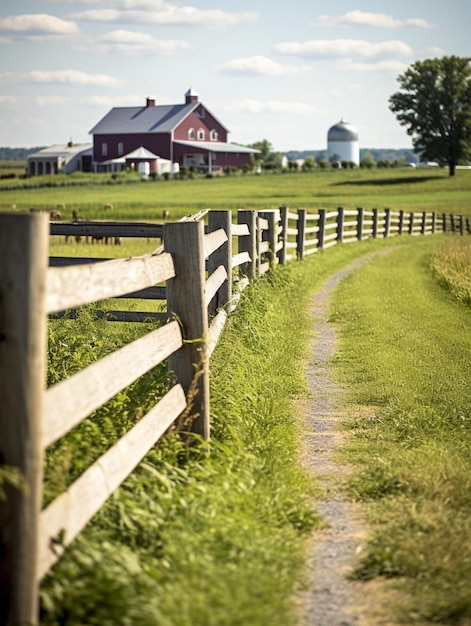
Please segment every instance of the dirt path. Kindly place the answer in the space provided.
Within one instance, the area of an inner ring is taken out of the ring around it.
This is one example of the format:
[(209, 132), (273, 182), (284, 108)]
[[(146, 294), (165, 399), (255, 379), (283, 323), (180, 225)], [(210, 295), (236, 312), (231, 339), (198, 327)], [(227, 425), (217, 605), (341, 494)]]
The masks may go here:
[[(352, 569), (364, 542), (367, 530), (359, 505), (349, 502), (343, 494), (343, 488), (350, 469), (335, 459), (335, 454), (342, 442), (343, 432), (338, 428), (341, 417), (339, 406), (341, 390), (332, 380), (329, 369), (329, 364), (336, 351), (337, 339), (334, 327), (328, 320), (329, 299), (338, 284), (346, 275), (370, 260), (372, 254), (354, 262), (345, 269), (329, 278), (312, 302), (312, 312), (315, 335), (312, 346), (312, 356), (308, 367), (309, 401), (303, 410), (306, 422), (305, 463), (313, 474), (323, 493), (322, 499), (315, 502), (315, 506), (326, 522), (326, 528), (313, 536), (309, 552), (308, 567), (309, 585), (302, 595), (304, 626), (373, 626), (389, 624), (381, 615), (379, 599), (376, 594), (366, 593), (365, 584), (348, 580), (347, 576)], [(374, 584), (367, 583), (369, 592), (373, 592)]]

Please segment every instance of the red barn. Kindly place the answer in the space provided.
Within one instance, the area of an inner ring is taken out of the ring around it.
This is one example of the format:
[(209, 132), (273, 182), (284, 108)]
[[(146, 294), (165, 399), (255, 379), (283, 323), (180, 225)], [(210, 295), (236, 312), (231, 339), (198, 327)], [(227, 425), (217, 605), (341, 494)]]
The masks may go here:
[[(167, 159), (182, 166), (193, 167), (200, 171), (211, 173), (217, 173), (230, 166), (241, 168), (251, 163), (251, 155), (259, 151), (228, 142), (228, 130), (199, 100), (199, 96), (192, 88), (185, 93), (185, 102), (181, 104), (165, 105), (156, 105), (155, 100), (147, 97), (145, 106), (131, 107), (115, 107), (97, 123), (90, 132), (93, 136), (93, 159), (97, 169), (105, 169), (114, 164), (125, 163), (127, 155), (142, 146), (157, 158)], [(156, 169), (151, 165), (151, 171)]]

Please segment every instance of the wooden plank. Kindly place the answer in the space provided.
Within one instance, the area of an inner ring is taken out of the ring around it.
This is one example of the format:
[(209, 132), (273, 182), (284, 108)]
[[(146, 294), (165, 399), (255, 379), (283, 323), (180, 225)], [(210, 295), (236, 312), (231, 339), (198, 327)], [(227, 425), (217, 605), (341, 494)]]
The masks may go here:
[(46, 377), (46, 338), (45, 285), (48, 257), (49, 222), (47, 214), (0, 214), (0, 463), (16, 468), (27, 485), (27, 490), (4, 484), (6, 498), (0, 502), (0, 623), (18, 626), (22, 624), (37, 624), (38, 614), (37, 561), (37, 532), (41, 498), (42, 468), (42, 450), (40, 443), (44, 388)]
[(167, 253), (149, 254), (138, 257), (132, 257), (128, 259), (118, 259), (105, 262), (62, 268), (49, 268), (47, 274), (47, 295), (46, 302), (47, 312), (51, 313), (95, 302), (100, 300), (125, 294), (144, 288), (153, 286), (175, 276), (175, 272), (171, 255)]
[(337, 211), (329, 211), (331, 212), (326, 212), (325, 217), (326, 220), (337, 218)]
[(315, 234), (317, 234), (319, 231), (319, 226), (313, 226), (309, 227), (306, 227), (305, 232), (306, 235)]
[(270, 270), (270, 266), (269, 262), (265, 262), (260, 264), (260, 275), (263, 275)]
[(208, 333), (208, 351), (210, 356), (211, 356), (218, 342), (227, 320), (227, 312), (222, 308), (212, 321), (209, 328)]
[(257, 225), (258, 229), (263, 230), (268, 230), (269, 225), (267, 219), (260, 217), (258, 217)]
[(245, 263), (249, 263), (252, 261), (248, 252), (242, 252), (232, 256), (232, 258), (231, 267), (234, 268)]
[(212, 254), (226, 242), (228, 241), (228, 237), (226, 232), (222, 228), (204, 235), (203, 243), (204, 257), (207, 258)]
[(319, 219), (319, 213), (315, 214), (312, 214), (306, 213), (306, 220), (307, 222), (318, 221)]
[(337, 244), (337, 240), (335, 239), (332, 241), (330, 241), (324, 244), (324, 249), (328, 249), (328, 248), (332, 247)]
[(213, 272), (207, 280), (206, 285), (205, 294), (206, 306), (208, 306), (220, 288), (224, 283), (227, 279), (227, 272), (225, 268), (221, 265)]
[[(108, 261), (113, 259), (108, 258), (86, 257), (49, 257), (49, 267), (63, 267), (73, 265), (82, 265), (90, 263)], [(121, 295), (116, 297), (121, 298), (153, 299), (164, 300), (166, 299), (166, 291), (164, 286), (158, 287), (151, 287), (126, 294)]]
[(131, 222), (89, 222), (82, 221), (78, 222), (54, 222), (50, 224), (50, 235), (77, 236), (117, 237), (162, 238), (163, 228), (162, 224)]
[(42, 578), (62, 554), (66, 545), (70, 544), (77, 535), (110, 496), (135, 468), (149, 450), (168, 429), (186, 408), (185, 395), (180, 385), (176, 385), (121, 439), (91, 466), (82, 475), (69, 489), (50, 504), (40, 515), (39, 549), (40, 561), (39, 574)]
[(65, 434), (91, 413), (119, 392), (181, 347), (182, 339), (179, 323), (173, 321), (96, 362), (70, 377), (51, 387), (45, 392), (44, 409), (44, 422), (41, 442), (43, 447), (47, 447)]
[(337, 238), (337, 232), (335, 232), (324, 236), (324, 242), (327, 242), (338, 239)]
[(231, 232), (233, 236), (245, 236), (250, 235), (250, 232), (247, 224), (232, 224), (231, 228)]
[(291, 220), (297, 221), (298, 219), (298, 214), (288, 211), (288, 219)]
[(296, 228), (288, 228), (287, 231), (287, 235), (294, 236), (296, 236), (298, 232), (298, 229)]
[(270, 245), (268, 241), (263, 241), (260, 243), (260, 247), (259, 250), (261, 254), (266, 253), (270, 250)]

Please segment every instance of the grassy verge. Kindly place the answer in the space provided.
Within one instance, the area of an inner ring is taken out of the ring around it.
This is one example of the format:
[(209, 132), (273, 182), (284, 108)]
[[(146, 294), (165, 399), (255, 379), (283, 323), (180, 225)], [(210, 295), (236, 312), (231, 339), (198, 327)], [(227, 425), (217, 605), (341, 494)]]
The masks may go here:
[(441, 236), (414, 241), (414, 245), (396, 251), (363, 267), (345, 280), (335, 295), (332, 315), (341, 332), (341, 348), (336, 364), (339, 377), (348, 387), (351, 418), (346, 425), (353, 433), (345, 454), (359, 466), (351, 487), (353, 496), (368, 503), (374, 533), (356, 573), (358, 579), (367, 579), (382, 576), (394, 579), (404, 592), (404, 601), (395, 608), (399, 618), (409, 623), (422, 621), (462, 625), (471, 623), (471, 595), (469, 591), (471, 576), (471, 458), (469, 452), (471, 444), (469, 379), (471, 375), (470, 310), (442, 288), (432, 275), (430, 258), (444, 257), (443, 248), (437, 253), (438, 247), (451, 240)]
[[(304, 542), (308, 531), (319, 522), (311, 507), (313, 484), (298, 464), (300, 429), (293, 398), (305, 392), (304, 359), (311, 329), (306, 312), (311, 293), (327, 277), (354, 258), (389, 242), (369, 241), (353, 246), (340, 246), (300, 263), (293, 263), (247, 289), (211, 360), (211, 380), (213, 436), (210, 444), (187, 448), (177, 435), (170, 435), (148, 454), (140, 466), (100, 512), (42, 584), (42, 623), (50, 626), (84, 624), (94, 625), (225, 626), (286, 626), (298, 623), (294, 595), (304, 568)], [(50, 449), (46, 465), (46, 497), (52, 497), (111, 441), (136, 420), (165, 382), (161, 371), (153, 371), (138, 388), (139, 406), (131, 405), (127, 391), (121, 394), (100, 414), (85, 422), (82, 430), (72, 432), (63, 449)], [(72, 367), (111, 349), (116, 338), (110, 335), (105, 323), (95, 324), (85, 316), (80, 327), (52, 326), (55, 336), (50, 357), (51, 382), (62, 376), (61, 367)]]

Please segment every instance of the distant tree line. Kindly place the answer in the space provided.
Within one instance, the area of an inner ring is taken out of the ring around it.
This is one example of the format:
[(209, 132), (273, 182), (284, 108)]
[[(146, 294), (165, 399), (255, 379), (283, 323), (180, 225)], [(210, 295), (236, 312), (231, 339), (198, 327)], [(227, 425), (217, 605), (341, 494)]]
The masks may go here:
[(31, 154), (43, 149), (46, 146), (39, 146), (41, 147), (24, 148), (4, 147), (0, 147), (0, 160), (12, 160), (24, 161)]

